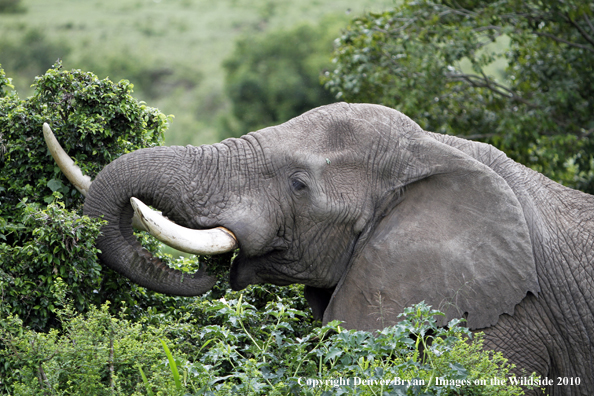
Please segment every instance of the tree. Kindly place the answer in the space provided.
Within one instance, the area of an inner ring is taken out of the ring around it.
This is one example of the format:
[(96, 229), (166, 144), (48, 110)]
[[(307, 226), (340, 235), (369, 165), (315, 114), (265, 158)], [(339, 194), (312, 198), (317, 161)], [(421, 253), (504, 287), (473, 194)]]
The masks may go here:
[(0, 14), (3, 13), (23, 13), (27, 10), (25, 6), (23, 5), (21, 0), (0, 0)]
[(280, 30), (261, 35), (245, 37), (237, 41), (235, 51), (226, 61), (224, 65), (226, 72), (226, 90), (232, 102), (232, 108), (235, 124), (228, 122), (221, 137), (238, 136), (260, 128), (284, 122), (311, 109), (334, 101), (333, 96), (319, 84), (320, 74), (331, 65), (327, 54), (331, 51), (333, 40), (338, 31), (337, 20), (327, 20), (316, 27), (307, 24), (298, 26), (289, 30)]
[[(393, 10), (382, 13), (370, 13), (353, 20), (339, 39), (334, 54), (335, 69), (324, 76), (325, 84), (339, 99), (383, 104), (400, 110), (420, 124), (424, 129), (482, 140), (495, 145), (514, 159), (564, 184), (594, 194), (594, 19), (594, 2), (567, 0), (521, 1), (421, 0), (406, 2)], [(500, 73), (494, 73), (492, 67), (498, 63), (504, 65)]]

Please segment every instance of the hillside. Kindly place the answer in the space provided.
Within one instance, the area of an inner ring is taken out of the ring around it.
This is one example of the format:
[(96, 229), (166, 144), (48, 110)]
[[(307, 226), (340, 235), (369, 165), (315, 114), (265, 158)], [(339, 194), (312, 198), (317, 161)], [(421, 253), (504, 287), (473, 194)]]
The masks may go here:
[(27, 12), (14, 14), (0, 14), (0, 61), (22, 97), (30, 95), (34, 76), (44, 72), (59, 56), (67, 69), (78, 68), (95, 72), (102, 78), (108, 76), (115, 81), (125, 77), (134, 84), (137, 97), (175, 117), (166, 138), (167, 144), (196, 144), (211, 143), (218, 140), (214, 125), (218, 117), (228, 109), (228, 100), (223, 93), (224, 75), (222, 61), (232, 52), (236, 38), (291, 27), (307, 21), (315, 24), (331, 15), (344, 19), (345, 24), (349, 17), (370, 10), (380, 10), (394, 5), (392, 0), (335, 0), (331, 1), (309, 0), (296, 1), (278, 0), (221, 0), (217, 1), (195, 0), (117, 0), (95, 1), (60, 0), (49, 2), (38, 0), (22, 0)]

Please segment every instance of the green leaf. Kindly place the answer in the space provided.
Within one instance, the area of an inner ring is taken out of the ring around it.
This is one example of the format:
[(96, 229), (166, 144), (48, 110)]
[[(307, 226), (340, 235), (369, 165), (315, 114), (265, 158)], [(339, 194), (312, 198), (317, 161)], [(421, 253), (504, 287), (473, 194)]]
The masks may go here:
[(325, 355), (325, 362), (329, 361), (333, 359), (342, 355), (343, 351), (342, 349), (336, 347), (332, 347), (328, 350), (330, 351)]
[(177, 391), (182, 391), (182, 387), (179, 373), (177, 369), (177, 366), (174, 359), (172, 354), (171, 353), (164, 340), (162, 339), (160, 340), (167, 356), (172, 374), (173, 375)]
[(151, 389), (147, 378), (140, 364), (137, 365), (137, 366), (139, 370), (144, 384), (146, 389), (147, 393), (148, 396), (154, 396), (154, 395)]
[(453, 373), (452, 379), (464, 379), (468, 377), (468, 372), (466, 368), (459, 363), (449, 363), (449, 367), (452, 369), (452, 373)]
[(63, 183), (59, 180), (55, 179), (52, 179), (48, 181), (47, 186), (54, 192), (64, 187)]

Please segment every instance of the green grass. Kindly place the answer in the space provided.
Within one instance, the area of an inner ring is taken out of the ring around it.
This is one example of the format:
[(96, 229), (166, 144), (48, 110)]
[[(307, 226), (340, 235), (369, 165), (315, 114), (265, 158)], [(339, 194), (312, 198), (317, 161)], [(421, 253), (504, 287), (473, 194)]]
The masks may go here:
[[(296, 0), (103, 0), (99, 1), (59, 0), (49, 2), (40, 0), (22, 0), (28, 12), (20, 14), (0, 14), (0, 64), (8, 65), (10, 54), (2, 50), (1, 41), (16, 40), (34, 29), (40, 29), (45, 42), (64, 44), (71, 50), (61, 55), (66, 68), (80, 68), (97, 73), (102, 78), (107, 76), (116, 80), (126, 78), (140, 88), (137, 94), (139, 98), (175, 117), (166, 140), (167, 144), (199, 144), (212, 143), (217, 140), (216, 123), (218, 117), (228, 110), (229, 103), (223, 92), (224, 74), (221, 63), (233, 50), (235, 41), (239, 36), (294, 26), (305, 21), (317, 23), (329, 14), (343, 16), (345, 20), (364, 11), (378, 11), (395, 5), (393, 0)], [(13, 77), (16, 88), (22, 97), (30, 95), (34, 73), (23, 69), (11, 70), (7, 68), (8, 77)], [(132, 67), (157, 70), (166, 74), (150, 77), (129, 75)], [(150, 86), (153, 80), (157, 88), (152, 93)]]

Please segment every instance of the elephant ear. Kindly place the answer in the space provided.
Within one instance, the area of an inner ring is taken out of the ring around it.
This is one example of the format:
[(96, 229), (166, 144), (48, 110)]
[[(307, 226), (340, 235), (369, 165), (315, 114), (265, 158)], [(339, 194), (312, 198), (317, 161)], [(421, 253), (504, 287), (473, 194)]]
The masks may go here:
[(539, 289), (529, 230), (520, 203), (505, 180), (488, 167), (464, 153), (426, 135), (415, 139), (399, 160), (407, 163), (396, 172), (405, 187), (400, 200), (388, 207), (369, 234), (337, 286), (324, 313), (324, 323), (337, 319), (345, 322), (345, 327), (370, 330), (392, 325), (398, 321), (398, 315), (405, 307), (423, 301), (447, 315), (439, 320), (441, 326), (454, 317), (466, 317), (470, 329), (485, 328), (496, 324), (501, 314), (513, 314), (515, 306), (530, 292), (537, 294)]

